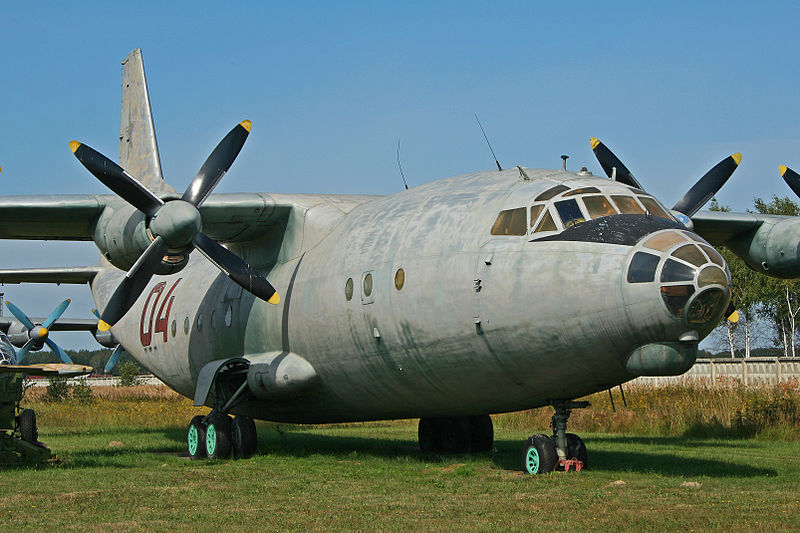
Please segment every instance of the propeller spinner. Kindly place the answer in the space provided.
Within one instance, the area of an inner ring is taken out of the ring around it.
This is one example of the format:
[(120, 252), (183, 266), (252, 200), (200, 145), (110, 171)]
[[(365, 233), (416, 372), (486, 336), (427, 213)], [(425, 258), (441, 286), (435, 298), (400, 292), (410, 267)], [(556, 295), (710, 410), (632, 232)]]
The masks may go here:
[(182, 249), (188, 254), (195, 247), (232, 280), (259, 298), (273, 304), (280, 303), (280, 297), (272, 285), (251, 266), (202, 232), (202, 218), (198, 208), (210, 194), (230, 167), (240, 151), (251, 129), (251, 121), (245, 120), (233, 128), (220, 142), (206, 160), (180, 199), (164, 201), (110, 159), (86, 145), (76, 141), (70, 141), (70, 148), (81, 163), (98, 179), (118, 195), (147, 216), (149, 229), (155, 238), (131, 268), (114, 292), (102, 313), (98, 326), (99, 331), (107, 331), (123, 317), (137, 299), (169, 250)]

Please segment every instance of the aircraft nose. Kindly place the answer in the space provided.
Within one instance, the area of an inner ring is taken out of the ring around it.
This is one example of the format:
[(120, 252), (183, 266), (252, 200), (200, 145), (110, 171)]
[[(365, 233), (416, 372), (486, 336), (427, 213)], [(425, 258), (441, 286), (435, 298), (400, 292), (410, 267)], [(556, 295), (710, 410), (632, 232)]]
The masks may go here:
[(623, 281), (626, 306), (629, 324), (641, 335), (641, 346), (651, 343), (673, 343), (677, 346), (689, 343), (694, 345), (711, 332), (721, 319), (730, 298), (730, 273), (724, 260), (716, 250), (699, 236), (689, 231), (674, 229), (668, 229), (647, 235), (636, 244), (630, 254)]

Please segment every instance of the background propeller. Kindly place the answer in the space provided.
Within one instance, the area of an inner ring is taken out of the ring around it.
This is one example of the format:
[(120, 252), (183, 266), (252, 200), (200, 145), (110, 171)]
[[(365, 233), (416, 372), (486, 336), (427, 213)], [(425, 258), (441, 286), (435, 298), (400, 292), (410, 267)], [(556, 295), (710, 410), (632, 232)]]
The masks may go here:
[[(737, 168), (742, 158), (741, 153), (736, 153), (722, 160), (697, 181), (693, 187), (674, 205), (672, 209), (690, 217), (705, 205), (721, 188)], [(613, 168), (616, 168), (616, 181), (641, 189), (643, 188), (631, 173), (613, 152), (594, 136), (589, 140), (594, 153), (609, 178), (613, 176)], [(800, 185), (800, 178), (797, 183)]]
[(29, 339), (17, 353), (17, 363), (21, 362), (31, 350), (38, 350), (45, 344), (65, 363), (72, 363), (72, 361), (66, 353), (53, 341), (49, 337), (49, 329), (65, 311), (71, 300), (66, 299), (54, 308), (42, 324), (37, 325), (32, 322), (25, 313), (10, 301), (6, 301), (6, 306), (15, 318), (26, 328)]
[(240, 151), (251, 129), (251, 121), (245, 120), (233, 128), (212, 151), (180, 199), (163, 201), (117, 164), (88, 146), (76, 141), (70, 142), (70, 148), (78, 159), (94, 176), (129, 203), (147, 216), (148, 227), (154, 236), (153, 241), (130, 269), (111, 297), (102, 314), (98, 326), (99, 331), (106, 331), (124, 316), (140, 295), (157, 269), (168, 250), (178, 250), (187, 254), (195, 247), (232, 280), (259, 298), (273, 304), (279, 303), (280, 297), (271, 284), (257, 271), (239, 257), (202, 233), (202, 219), (198, 208), (213, 190), (230, 167)]

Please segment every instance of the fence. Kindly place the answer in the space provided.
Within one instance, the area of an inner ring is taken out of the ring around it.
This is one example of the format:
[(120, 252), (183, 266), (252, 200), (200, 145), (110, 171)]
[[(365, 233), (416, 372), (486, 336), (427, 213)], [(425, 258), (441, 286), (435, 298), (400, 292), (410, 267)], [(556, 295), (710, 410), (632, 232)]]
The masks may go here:
[(705, 380), (714, 383), (720, 378), (736, 379), (745, 385), (768, 384), (774, 384), (794, 378), (800, 380), (800, 357), (749, 357), (751, 358), (698, 359), (694, 366), (686, 373), (680, 376), (640, 377), (632, 382), (639, 384), (665, 384), (684, 383), (694, 380)]

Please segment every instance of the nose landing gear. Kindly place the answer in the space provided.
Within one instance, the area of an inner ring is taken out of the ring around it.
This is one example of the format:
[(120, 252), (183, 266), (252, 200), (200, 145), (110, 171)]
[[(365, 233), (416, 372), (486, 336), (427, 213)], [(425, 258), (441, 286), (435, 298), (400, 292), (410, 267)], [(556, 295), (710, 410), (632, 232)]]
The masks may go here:
[(552, 438), (542, 434), (533, 435), (527, 440), (523, 449), (522, 466), (523, 473), (536, 474), (548, 473), (557, 470), (567, 471), (571, 469), (578, 471), (587, 467), (588, 461), (586, 448), (581, 438), (574, 434), (566, 432), (567, 423), (572, 409), (583, 408), (590, 406), (589, 401), (556, 400), (551, 403), (555, 410), (551, 424), (553, 431)]

